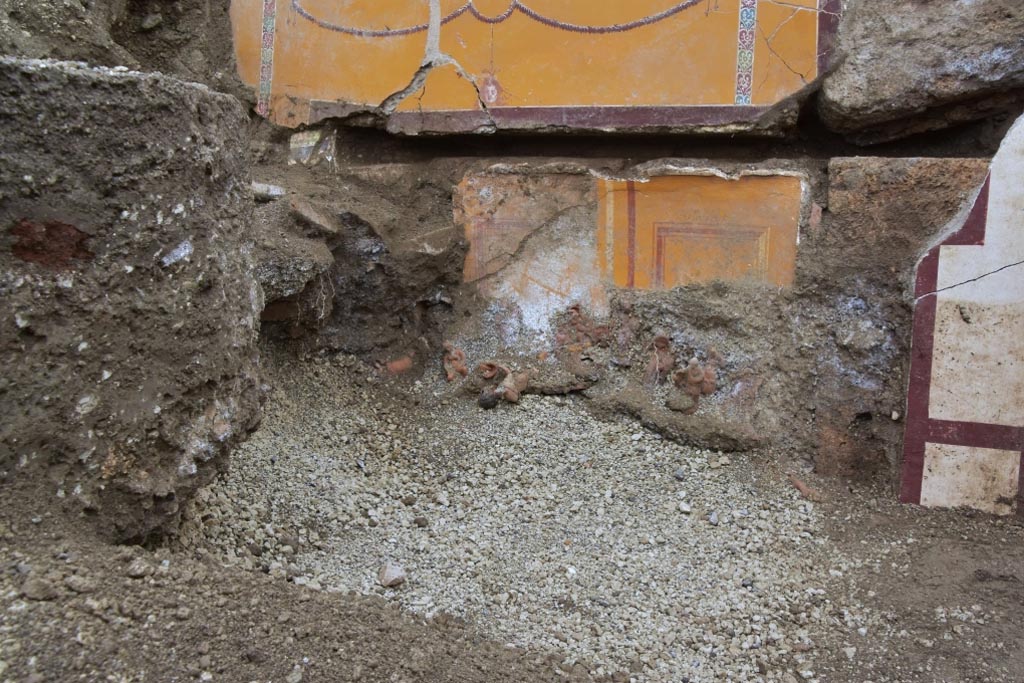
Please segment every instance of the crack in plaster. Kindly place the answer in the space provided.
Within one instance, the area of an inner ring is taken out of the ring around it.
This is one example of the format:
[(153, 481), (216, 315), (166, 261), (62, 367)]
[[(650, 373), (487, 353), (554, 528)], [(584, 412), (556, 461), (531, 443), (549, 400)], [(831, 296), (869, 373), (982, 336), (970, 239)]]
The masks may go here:
[(840, 12), (830, 12), (818, 7), (808, 7), (792, 3), (784, 2), (777, 0), (759, 0), (762, 2), (773, 4), (782, 7), (792, 8), (797, 11), (803, 11), (812, 12), (816, 14), (821, 14), (838, 17), (843, 14)]
[(1024, 260), (1008, 264), (1001, 267), (973, 278), (926, 293), (915, 298), (915, 304), (926, 297), (936, 295), (942, 292), (948, 291), (968, 284), (973, 283), (1011, 268), (1024, 265)]
[[(808, 83), (806, 75), (794, 69), (788, 63), (775, 49), (772, 45), (771, 41), (780, 28), (797, 14), (795, 10), (789, 18), (779, 24), (773, 32), (771, 36), (767, 35), (759, 22), (757, 26), (758, 30), (765, 41), (765, 43), (771, 54), (779, 60), (787, 70), (800, 78), (805, 87)], [(767, 74), (766, 76), (759, 87), (762, 87), (767, 79)]]
[(450, 55), (441, 51), (440, 44), (442, 21), (440, 0), (429, 0), (429, 18), (424, 55), (420, 66), (413, 75), (408, 85), (385, 98), (378, 108), (384, 115), (391, 115), (403, 101), (425, 87), (426, 79), (434, 69), (446, 66), (452, 66), (458, 75), (465, 80), (473, 87), (480, 110), (487, 116), (491, 130), (497, 128), (475, 78), (455, 59)]
[(594, 206), (589, 203), (575, 204), (559, 209), (554, 213), (547, 217), (523, 237), (513, 251), (503, 250), (497, 256), (489, 261), (495, 261), (502, 256), (508, 257), (508, 261), (494, 272), (486, 274), (473, 281), (483, 283), (496, 279), (517, 262), (521, 260), (530, 243), (539, 239), (542, 234), (558, 227), (558, 223), (569, 213), (575, 211), (590, 211)]
[[(429, 5), (429, 19), (427, 27), (427, 37), (423, 59), (420, 66), (413, 75), (408, 85), (385, 98), (378, 107), (378, 111), (385, 116), (393, 115), (401, 103), (420, 90), (424, 90), (427, 78), (434, 69), (446, 66), (452, 66), (458, 75), (470, 84), (474, 90), (479, 110), (487, 117), (487, 124), (481, 127), (481, 131), (496, 132), (499, 127), (491, 114), (475, 77), (466, 70), (455, 58), (440, 49), (441, 30), (443, 23), (440, 0), (426, 0)], [(800, 78), (805, 88), (772, 107), (773, 110), (784, 103), (797, 98), (814, 82), (808, 82), (806, 75), (794, 69), (778, 53), (771, 43), (779, 31), (801, 11), (806, 11), (840, 17), (840, 13), (826, 11), (816, 7), (806, 7), (776, 0), (761, 0), (783, 7), (792, 8), (792, 13), (777, 26), (770, 35), (766, 35), (762, 26), (758, 23), (758, 29), (772, 55), (779, 59), (787, 70)], [(820, 73), (815, 83), (822, 79)], [(644, 183), (647, 179), (635, 179)], [(611, 180), (616, 178), (605, 178)]]

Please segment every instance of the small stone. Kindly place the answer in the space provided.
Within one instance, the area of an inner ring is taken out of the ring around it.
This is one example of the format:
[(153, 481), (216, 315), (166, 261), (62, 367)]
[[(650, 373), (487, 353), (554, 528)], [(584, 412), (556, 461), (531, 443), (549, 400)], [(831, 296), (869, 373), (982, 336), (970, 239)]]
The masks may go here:
[(153, 13), (146, 16), (141, 22), (140, 27), (142, 31), (151, 31), (160, 26), (163, 22), (163, 18), (161, 14), (157, 13)]
[(428, 525), (428, 519), (424, 516), (418, 516), (414, 518), (414, 523), (417, 527), (422, 528), (426, 528)]
[(96, 582), (80, 575), (75, 574), (69, 576), (64, 579), (65, 586), (75, 592), (81, 594), (93, 592), (98, 588)]
[(133, 559), (126, 570), (126, 575), (131, 578), (139, 579), (150, 575), (153, 571), (152, 567), (142, 558)]
[(484, 388), (481, 392), (477, 400), (478, 406), (486, 410), (494, 409), (498, 404), (500, 396), (489, 388)]
[(897, 411), (892, 411), (891, 416), (892, 421), (897, 421), (901, 418), (901, 414)]
[(708, 520), (711, 525), (716, 526), (719, 524), (719, 517), (717, 511), (712, 511), (709, 516)]
[(678, 508), (680, 512), (689, 515), (692, 511), (692, 506), (684, 501), (679, 503)]
[(382, 586), (387, 588), (396, 587), (404, 583), (407, 577), (405, 570), (401, 566), (389, 562), (382, 566), (378, 573), (378, 581)]
[(410, 506), (414, 505), (417, 501), (417, 497), (411, 494), (402, 497), (401, 502), (406, 506)]
[(31, 600), (42, 601), (47, 601), (56, 598), (59, 594), (58, 590), (53, 584), (46, 580), (38, 577), (31, 577), (26, 579), (22, 586), (22, 592), (25, 597)]
[(287, 675), (285, 679), (286, 683), (299, 683), (303, 680), (303, 676), (302, 672), (300, 668), (296, 667)]
[(852, 661), (855, 657), (857, 652), (857, 647), (847, 647), (842, 649), (847, 658)]
[(285, 189), (279, 186), (270, 184), (252, 181), (251, 186), (255, 200), (259, 202), (269, 202), (283, 197), (286, 193)]
[(687, 470), (683, 467), (679, 467), (674, 471), (673, 476), (676, 480), (680, 481), (684, 481), (687, 477)]

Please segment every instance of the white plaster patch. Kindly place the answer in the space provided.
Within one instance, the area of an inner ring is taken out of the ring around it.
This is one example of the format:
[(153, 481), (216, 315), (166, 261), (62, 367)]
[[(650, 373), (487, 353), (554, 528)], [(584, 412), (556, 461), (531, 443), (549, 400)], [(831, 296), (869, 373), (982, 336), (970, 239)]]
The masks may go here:
[(1013, 510), (1013, 502), (1017, 496), (1021, 456), (1021, 452), (974, 447), (926, 443), (924, 470), (921, 491), (921, 505), (929, 507), (968, 507), (1000, 515), (1010, 514)]
[[(929, 418), (936, 419), (1013, 426), (1024, 426), (1024, 300), (1024, 295), (1016, 304), (989, 305), (942, 295), (937, 303), (932, 372), (929, 400)], [(1015, 280), (1024, 279), (1024, 273), (1013, 274), (1010, 270), (990, 278), (1012, 289)]]
[(161, 260), (162, 265), (166, 267), (174, 264), (181, 260), (189, 257), (193, 252), (193, 246), (190, 240), (185, 240), (174, 248), (171, 252), (164, 256)]
[(79, 417), (83, 417), (93, 411), (99, 404), (99, 399), (95, 396), (90, 394), (80, 398), (76, 405), (76, 413)]
[(499, 301), (506, 301), (517, 309), (522, 327), (530, 333), (520, 338), (514, 330), (507, 343), (524, 343), (532, 337), (540, 349), (549, 339), (552, 329), (552, 318), (574, 304), (583, 304), (589, 313), (598, 317), (607, 316), (609, 311), (606, 292), (594, 254), (595, 246), (592, 231), (580, 230), (571, 217), (561, 217), (550, 232), (557, 240), (534, 236), (535, 241), (525, 248), (520, 258), (506, 267), (484, 286), (485, 293)]
[(929, 418), (977, 422), (1024, 427), (1024, 251), (1024, 187), (1019, 183), (1024, 174), (1024, 121), (1023, 117), (1011, 128), (992, 163), (991, 169), (984, 245), (941, 246), (936, 291), (937, 303)]

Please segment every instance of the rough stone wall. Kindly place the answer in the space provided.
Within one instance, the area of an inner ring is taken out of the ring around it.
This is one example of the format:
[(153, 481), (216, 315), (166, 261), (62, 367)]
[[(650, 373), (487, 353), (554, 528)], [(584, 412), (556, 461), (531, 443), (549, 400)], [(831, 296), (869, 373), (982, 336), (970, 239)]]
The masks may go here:
[(0, 385), (0, 465), (5, 496), (23, 495), (44, 511), (57, 503), (99, 518), (101, 531), (118, 540), (139, 539), (174, 526), (181, 503), (225, 465), (226, 452), (258, 424), (261, 394), (255, 340), (262, 295), (254, 277), (244, 111), (233, 98), (167, 77), (65, 63), (4, 58), (0, 62), (0, 266), (0, 360), (5, 368)]
[(858, 0), (848, 3), (840, 34), (838, 66), (823, 82), (819, 109), (827, 125), (861, 143), (871, 143), (943, 128), (1005, 111), (1018, 112), (1024, 107), (1024, 5), (1014, 0), (939, 1), (894, 3), (886, 0)]

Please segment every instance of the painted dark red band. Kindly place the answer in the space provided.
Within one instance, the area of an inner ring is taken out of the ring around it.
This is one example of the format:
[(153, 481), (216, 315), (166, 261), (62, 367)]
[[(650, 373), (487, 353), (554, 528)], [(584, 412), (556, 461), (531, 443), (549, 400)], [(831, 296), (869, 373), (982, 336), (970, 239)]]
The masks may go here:
[(1024, 451), (1022, 451), (1021, 460), (1019, 466), (1018, 483), (1017, 506), (1016, 510), (1019, 517), (1024, 517)]
[[(425, 111), (396, 112), (389, 116), (389, 129), (399, 132), (414, 132), (423, 130), (445, 133), (471, 132), (486, 127), (517, 129), (569, 128), (579, 130), (605, 131), (609, 128), (627, 128), (633, 130), (653, 129), (657, 131), (682, 127), (717, 126), (739, 123), (754, 123), (769, 111), (770, 107), (756, 106), (718, 105), (714, 106), (644, 107), (592, 106), (550, 107), (491, 107), (485, 112), (477, 110), (433, 112)], [(331, 116), (331, 111), (351, 111), (351, 106), (325, 102), (312, 102), (310, 113), (310, 124)]]
[[(905, 503), (919, 504), (920, 499), (928, 425), (928, 410), (937, 301), (935, 297), (927, 297), (918, 301), (913, 315), (910, 375), (908, 392), (903, 464), (900, 500)], [(924, 292), (934, 291), (938, 270), (938, 248), (929, 251), (918, 266), (915, 287), (915, 297)]]
[(627, 203), (628, 225), (627, 252), (628, 264), (627, 287), (631, 289), (635, 287), (636, 252), (637, 230), (636, 197), (636, 189), (635, 182), (631, 181), (627, 181)]
[(927, 442), (1012, 451), (1024, 451), (1024, 428), (1005, 425), (997, 425), (984, 423), (938, 420), (928, 420)]
[(838, 34), (842, 10), (842, 0), (819, 0), (818, 7), (818, 31), (817, 68), (819, 76), (825, 74), (831, 66), (831, 61), (838, 38)]
[(987, 220), (987, 212), (991, 177), (987, 177), (982, 185), (975, 204), (969, 213), (962, 227), (943, 241), (942, 246), (965, 245), (972, 246), (984, 244)]

